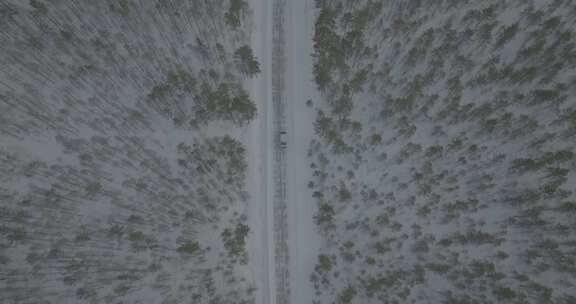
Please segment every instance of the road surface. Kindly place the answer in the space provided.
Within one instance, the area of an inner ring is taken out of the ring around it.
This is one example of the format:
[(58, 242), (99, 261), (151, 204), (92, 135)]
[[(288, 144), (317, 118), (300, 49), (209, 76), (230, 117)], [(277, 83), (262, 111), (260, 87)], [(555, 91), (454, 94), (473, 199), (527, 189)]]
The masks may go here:
[(287, 0), (273, 0), (272, 45), (272, 90), (273, 126), (272, 130), (274, 138), (273, 153), (273, 188), (274, 194), (272, 202), (273, 206), (273, 220), (274, 240), (273, 244), (274, 254), (274, 271), (276, 304), (290, 304), (290, 295), (288, 237), (288, 226), (287, 211), (286, 154), (287, 148), (280, 143), (279, 133), (287, 129), (286, 108), (286, 49), (287, 45), (285, 23)]
[[(253, 0), (255, 23), (255, 32), (253, 40), (253, 48), (261, 63), (262, 74), (254, 81), (253, 94), (259, 109), (259, 117), (253, 125), (250, 152), (252, 163), (257, 165), (253, 172), (251, 191), (254, 197), (250, 214), (254, 233), (251, 244), (254, 273), (258, 290), (257, 303), (268, 304), (311, 303), (314, 291), (308, 280), (316, 258), (320, 239), (316, 234), (312, 219), (314, 208), (311, 192), (306, 185), (310, 173), (308, 165), (307, 150), (312, 134), (313, 111), (306, 106), (306, 99), (315, 99), (317, 95), (312, 77), (312, 40), (314, 13), (312, 0)], [(283, 148), (280, 144), (279, 135), (280, 131), (287, 131), (288, 146)]]

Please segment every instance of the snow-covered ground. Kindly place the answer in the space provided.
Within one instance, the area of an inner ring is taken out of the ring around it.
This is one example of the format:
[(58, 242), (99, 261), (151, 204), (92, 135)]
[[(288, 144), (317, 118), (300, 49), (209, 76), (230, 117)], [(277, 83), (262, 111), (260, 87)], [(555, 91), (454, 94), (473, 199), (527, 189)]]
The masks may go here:
[(311, 278), (318, 294), (313, 303), (576, 303), (574, 244), (576, 197), (574, 190), (576, 166), (576, 110), (574, 69), (576, 65), (575, 1), (547, 0), (506, 1), (370, 1), (317, 1), (320, 7), (316, 21), (315, 78), (322, 89), (322, 102), (314, 103), (319, 112), (314, 125), (318, 141), (313, 152), (315, 194), (320, 210), (315, 218), (324, 240)]
[[(258, 130), (266, 130), (264, 113), (259, 113), (260, 120), (252, 122), (255, 107), (245, 95), (254, 72), (252, 53), (245, 50), (252, 36), (262, 58), (269, 53), (258, 35), (252, 35), (252, 16), (247, 5), (232, 1), (201, 1), (189, 0), (161, 1), (11, 1), (0, 1), (0, 179), (0, 304), (29, 303), (253, 303), (254, 280), (266, 283), (266, 228), (257, 222), (267, 216), (254, 217), (247, 213), (266, 212), (263, 196), (255, 195), (254, 209), (247, 210), (246, 183), (261, 192), (267, 175), (259, 174), (261, 153), (267, 150)], [(266, 100), (266, 82), (254, 81), (264, 98), (258, 97), (259, 109)], [(239, 110), (219, 108), (225, 103), (230, 104), (233, 95)], [(271, 15), (261, 10), (267, 2), (261, 1), (256, 8), (259, 17)], [(251, 248), (244, 248), (248, 228), (252, 231)], [(256, 265), (245, 265), (249, 251)], [(269, 23), (257, 20), (256, 25), (264, 29)], [(260, 291), (259, 303), (269, 303)], [(213, 98), (216, 91), (220, 92), (218, 102)], [(251, 148), (247, 159), (244, 146)], [(248, 174), (255, 179), (246, 182)]]
[(320, 239), (316, 232), (312, 217), (315, 209), (315, 204), (312, 198), (312, 191), (307, 187), (307, 183), (310, 178), (310, 171), (307, 153), (313, 134), (313, 111), (305, 105), (308, 99), (316, 100), (318, 96), (313, 78), (312, 70), (313, 64), (311, 55), (313, 51), (312, 41), (314, 26), (314, 0), (291, 0), (287, 2), (285, 25), (287, 40), (286, 54), (287, 58), (287, 69), (286, 82), (288, 130), (287, 169), (288, 240), (290, 263), (290, 303), (311, 303), (314, 295), (314, 289), (309, 280), (310, 274), (316, 260)]

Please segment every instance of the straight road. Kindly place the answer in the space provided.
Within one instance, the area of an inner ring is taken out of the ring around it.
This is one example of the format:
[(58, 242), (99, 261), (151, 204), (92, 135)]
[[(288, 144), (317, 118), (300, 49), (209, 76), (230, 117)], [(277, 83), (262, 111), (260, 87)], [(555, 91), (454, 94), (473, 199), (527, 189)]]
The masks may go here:
[(285, 131), (287, 123), (286, 118), (286, 49), (287, 45), (286, 40), (285, 20), (286, 14), (286, 0), (273, 0), (272, 17), (272, 82), (273, 134), (274, 138), (273, 153), (273, 168), (274, 194), (272, 202), (273, 206), (274, 252), (275, 286), (275, 304), (290, 304), (289, 260), (288, 241), (287, 201), (286, 172), (286, 149), (280, 142), (279, 132)]
[[(262, 72), (254, 82), (253, 95), (259, 108), (259, 115), (252, 129), (251, 158), (257, 169), (253, 173), (251, 192), (254, 198), (251, 208), (251, 223), (254, 231), (251, 245), (252, 251), (251, 257), (258, 290), (257, 303), (265, 304), (312, 303), (314, 291), (309, 281), (310, 272), (314, 265), (319, 239), (316, 235), (312, 218), (314, 210), (312, 195), (306, 184), (309, 174), (307, 148), (312, 136), (313, 111), (305, 106), (306, 99), (316, 99), (317, 94), (312, 77), (312, 40), (314, 13), (313, 0), (251, 0), (254, 10), (255, 30), (253, 48), (261, 63)], [(279, 135), (280, 131), (287, 131), (288, 144), (285, 148), (280, 144)]]

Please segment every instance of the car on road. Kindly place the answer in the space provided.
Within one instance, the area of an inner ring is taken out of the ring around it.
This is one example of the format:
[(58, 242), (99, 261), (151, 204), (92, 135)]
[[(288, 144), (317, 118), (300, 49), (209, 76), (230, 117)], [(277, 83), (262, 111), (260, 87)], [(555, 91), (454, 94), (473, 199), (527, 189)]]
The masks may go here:
[(280, 131), (279, 134), (279, 143), (281, 148), (286, 148), (287, 144), (287, 135), (286, 131)]

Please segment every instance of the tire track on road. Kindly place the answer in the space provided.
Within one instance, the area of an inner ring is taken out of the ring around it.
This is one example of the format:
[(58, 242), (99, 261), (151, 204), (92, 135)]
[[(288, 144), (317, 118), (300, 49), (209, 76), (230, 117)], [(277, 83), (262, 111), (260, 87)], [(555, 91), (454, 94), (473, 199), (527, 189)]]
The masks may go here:
[(278, 134), (282, 131), (286, 130), (286, 115), (285, 111), (286, 105), (285, 81), (286, 67), (286, 55), (285, 51), (286, 45), (285, 19), (286, 0), (275, 0), (273, 5), (272, 56), (272, 91), (274, 143), (273, 147), (274, 167), (274, 196), (273, 200), (274, 234), (275, 275), (276, 285), (275, 283), (276, 304), (288, 304), (290, 296), (289, 276), (288, 235), (286, 180), (286, 150), (281, 146)]

